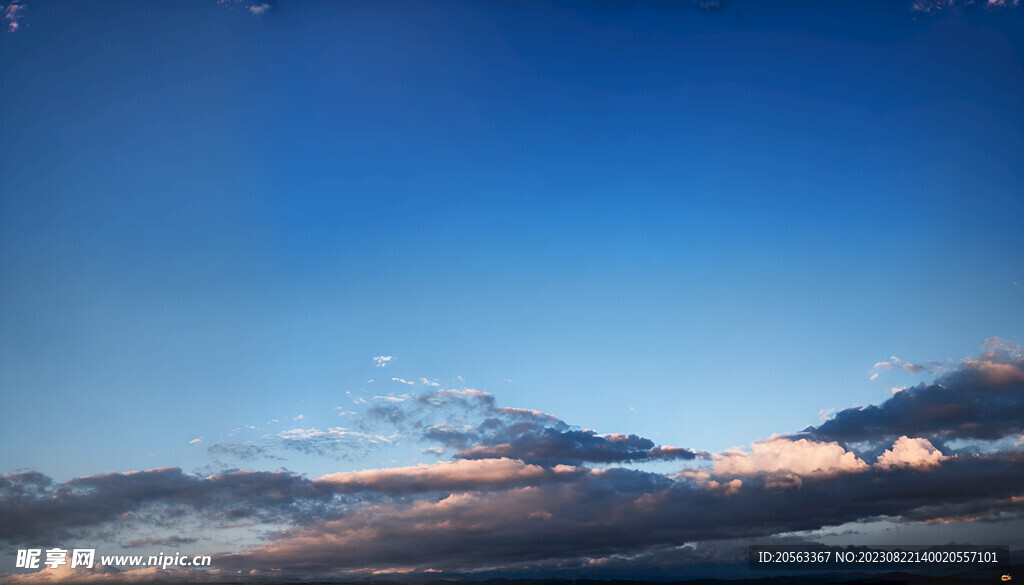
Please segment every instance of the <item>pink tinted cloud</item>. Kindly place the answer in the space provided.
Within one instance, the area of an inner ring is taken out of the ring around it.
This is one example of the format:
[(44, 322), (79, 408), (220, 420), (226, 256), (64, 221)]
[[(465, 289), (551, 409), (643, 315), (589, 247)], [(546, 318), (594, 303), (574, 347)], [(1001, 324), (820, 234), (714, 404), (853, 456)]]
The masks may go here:
[(794, 440), (784, 437), (773, 437), (753, 444), (750, 451), (730, 450), (722, 454), (713, 455), (713, 475), (721, 477), (739, 477), (766, 474), (794, 474), (799, 476), (816, 475), (828, 475), (861, 471), (867, 469), (867, 464), (851, 452), (834, 442), (820, 442), (803, 439)]
[(430, 491), (460, 491), (486, 489), (506, 486), (525, 485), (542, 481), (570, 477), (586, 472), (581, 468), (566, 466), (550, 469), (516, 460), (503, 458), (499, 459), (460, 460), (396, 468), (377, 469), (329, 474), (313, 481), (319, 485), (329, 486), (341, 492), (368, 491), (387, 493), (408, 493)]
[(4, 17), (8, 23), (8, 32), (16, 32), (20, 27), (20, 18), (25, 9), (25, 5), (20, 3), (15, 2), (6, 6), (3, 10)]

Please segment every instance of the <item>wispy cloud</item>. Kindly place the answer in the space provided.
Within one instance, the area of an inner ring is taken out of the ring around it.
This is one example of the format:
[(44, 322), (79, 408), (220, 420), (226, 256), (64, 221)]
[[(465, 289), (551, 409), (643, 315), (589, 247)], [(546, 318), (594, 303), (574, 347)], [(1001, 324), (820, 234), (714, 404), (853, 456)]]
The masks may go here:
[(21, 26), (20, 20), (25, 12), (25, 4), (18, 2), (13, 2), (3, 7), (3, 14), (7, 24), (7, 30), (10, 32), (16, 32)]
[[(5, 5), (0, 4), (7, 31), (12, 33), (21, 29), (26, 10), (27, 3), (20, 0), (15, 0)], [(274, 7), (274, 4), (266, 2), (257, 2), (250, 0), (217, 0), (217, 4), (231, 8), (239, 8), (254, 16), (259, 17), (263, 15)]]
[(982, 9), (1003, 9), (1019, 6), (1019, 0), (914, 0), (911, 5), (913, 11), (926, 14), (939, 12), (947, 10), (966, 10), (979, 8)]
[(249, 12), (256, 16), (260, 16), (267, 11), (271, 9), (271, 5), (267, 3), (261, 3), (263, 4), (249, 5), (248, 8)]
[(396, 358), (393, 356), (377, 356), (371, 359), (376, 363), (376, 367), (384, 367)]
[(879, 371), (888, 371), (899, 370), (913, 373), (941, 371), (947, 369), (945, 365), (939, 362), (933, 361), (918, 363), (906, 362), (895, 356), (891, 356), (888, 360), (876, 363), (873, 367), (875, 371), (870, 378), (872, 380), (877, 379)]
[(210, 445), (208, 452), (215, 456), (225, 456), (235, 459), (251, 461), (262, 459), (281, 460), (290, 452), (331, 458), (337, 460), (359, 460), (372, 450), (391, 443), (393, 438), (343, 427), (331, 427), (324, 429), (310, 427), (286, 430), (273, 435), (255, 440), (237, 441), (219, 441)]
[(255, 16), (259, 17), (274, 7), (273, 3), (263, 2), (256, 0), (217, 0), (218, 4), (232, 8), (240, 8)]

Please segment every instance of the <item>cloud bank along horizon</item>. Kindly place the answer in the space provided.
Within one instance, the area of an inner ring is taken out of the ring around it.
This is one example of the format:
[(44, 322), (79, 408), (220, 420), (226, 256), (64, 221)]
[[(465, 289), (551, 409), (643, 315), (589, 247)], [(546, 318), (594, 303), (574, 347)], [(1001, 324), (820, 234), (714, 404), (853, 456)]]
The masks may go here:
[[(423, 377), (424, 392), (347, 394), (346, 426), (295, 428), (249, 440), (221, 440), (206, 447), (219, 470), (205, 475), (171, 467), (121, 473), (101, 473), (60, 482), (34, 470), (0, 477), (0, 540), (12, 548), (52, 543), (101, 542), (130, 551), (191, 547), (218, 554), (212, 570), (180, 570), (161, 575), (171, 579), (216, 581), (242, 572), (252, 580), (362, 578), (376, 575), (497, 574), (569, 575), (674, 574), (695, 567), (742, 563), (747, 542), (812, 542), (830, 534), (870, 533), (879, 522), (955, 535), (983, 522), (988, 536), (1019, 549), (1024, 498), (1024, 349), (994, 337), (977, 356), (942, 364), (933, 380), (899, 390), (881, 404), (849, 408), (799, 432), (773, 435), (745, 447), (712, 454), (695, 447), (666, 446), (636, 434), (598, 433), (537, 410), (501, 406), (495, 395), (470, 388), (439, 388)], [(296, 454), (354, 461), (372, 449), (387, 449), (414, 445), (429, 462), (328, 473), (314, 478), (290, 470), (252, 471), (230, 466), (279, 462)], [(130, 581), (152, 579), (153, 570), (98, 567), (81, 578)], [(5, 583), (33, 582), (54, 576), (46, 571), (7, 576)], [(675, 466), (671, 473), (650, 470), (667, 462)], [(373, 358), (380, 367), (394, 358)]]

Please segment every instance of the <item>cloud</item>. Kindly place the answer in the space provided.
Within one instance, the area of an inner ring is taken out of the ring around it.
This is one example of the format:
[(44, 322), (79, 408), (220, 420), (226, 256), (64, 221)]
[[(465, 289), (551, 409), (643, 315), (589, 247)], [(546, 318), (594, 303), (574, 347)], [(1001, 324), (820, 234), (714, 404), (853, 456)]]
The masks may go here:
[(354, 452), (364, 453), (369, 447), (390, 443), (390, 438), (378, 435), (373, 435), (341, 427), (332, 427), (322, 430), (314, 427), (295, 429), (281, 432), (277, 436), (281, 441), (281, 445), (285, 448), (309, 454), (339, 458), (346, 458)]
[(946, 10), (962, 10), (975, 8), (994, 9), (1001, 9), (1019, 6), (1019, 0), (914, 0), (911, 6), (913, 11), (924, 14), (937, 13)]
[[(873, 367), (874, 370), (887, 371), (899, 370), (913, 373), (937, 371), (945, 370), (945, 366), (939, 362), (932, 361), (921, 363), (916, 363), (906, 362), (895, 356), (891, 356), (888, 361), (877, 362)], [(871, 381), (879, 377), (877, 372), (871, 375)]]
[(131, 513), (145, 512), (159, 518), (175, 518), (179, 509), (201, 511), (210, 517), (231, 518), (255, 518), (267, 521), (293, 517), (299, 511), (295, 506), (299, 501), (325, 502), (331, 495), (303, 477), (287, 472), (257, 472), (239, 471), (202, 477), (184, 473), (180, 468), (159, 468), (143, 471), (101, 474), (76, 478), (60, 484), (37, 471), (0, 476), (0, 516), (5, 519), (0, 525), (0, 541), (21, 542), (66, 538), (82, 529), (131, 523)]
[(803, 431), (821, 440), (888, 444), (902, 435), (926, 438), (934, 444), (953, 439), (971, 439), (994, 440), (1024, 432), (1024, 358), (1020, 346), (995, 338), (986, 341), (985, 351), (977, 357), (964, 360), (931, 383), (905, 388), (881, 404), (842, 410), (817, 427), (808, 427)]
[(550, 469), (520, 461), (503, 458), (474, 461), (467, 460), (443, 462), (431, 465), (423, 464), (417, 466), (338, 473), (326, 475), (314, 481), (319, 484), (329, 484), (336, 490), (342, 492), (372, 491), (377, 493), (402, 494), (436, 491), (467, 491), (498, 487), (534, 485), (573, 477), (587, 471), (580, 468), (561, 465)]
[(214, 443), (208, 447), (208, 452), (213, 455), (223, 455), (242, 460), (254, 460), (262, 458), (284, 460), (277, 455), (269, 445), (259, 443), (252, 441), (222, 441)]
[(494, 396), (471, 388), (463, 390), (438, 390), (399, 401), (395, 400), (384, 404), (375, 404), (366, 411), (366, 415), (372, 420), (385, 421), (391, 424), (415, 429), (442, 422), (463, 420), (467, 417), (474, 417), (496, 409)]
[(377, 356), (371, 359), (376, 363), (376, 367), (384, 367), (393, 360), (395, 359), (394, 356)]
[(252, 15), (257, 17), (261, 16), (266, 12), (272, 9), (275, 5), (270, 3), (251, 0), (217, 0), (218, 4), (232, 8), (238, 7), (243, 9)]
[(415, 385), (415, 382), (411, 381), (408, 381), (402, 378), (396, 377), (392, 377), (391, 380), (394, 381), (404, 384), (411, 385)]
[(95, 561), (93, 568), (79, 567), (71, 568), (69, 563), (53, 568), (45, 566), (37, 572), (23, 574), (9, 575), (0, 580), (4, 585), (47, 583), (105, 583), (124, 580), (124, 572), (114, 567), (107, 567)]
[[(222, 523), (245, 521), (281, 528), (260, 545), (217, 557), (218, 568), (257, 576), (276, 574), (279, 579), (330, 579), (384, 572), (475, 572), (487, 568), (528, 571), (537, 567), (587, 566), (587, 559), (605, 559), (621, 569), (657, 556), (665, 563), (699, 562), (700, 556), (671, 552), (679, 543), (765, 537), (878, 518), (923, 522), (951, 521), (957, 517), (1019, 517), (1023, 509), (1019, 500), (1024, 479), (1024, 452), (945, 458), (936, 464), (920, 464), (936, 457), (924, 441), (902, 438), (874, 465), (868, 465), (834, 443), (775, 437), (754, 444), (748, 452), (729, 452), (716, 456), (710, 469), (693, 468), (675, 477), (623, 468), (593, 469), (565, 465), (547, 466), (508, 459), (456, 460), (434, 464), (327, 474), (311, 480), (292, 473), (231, 471), (203, 477), (171, 469), (89, 476), (58, 484), (36, 472), (0, 477), (0, 540), (11, 543), (74, 537), (80, 539), (110, 531), (141, 543), (146, 537), (132, 538), (133, 517), (148, 529), (164, 520), (179, 526), (190, 516)], [(304, 438), (320, 436), (324, 431), (297, 429), (291, 434)]]
[(706, 12), (717, 12), (726, 10), (726, 6), (724, 0), (694, 0), (690, 2), (692, 8)]
[(15, 32), (21, 27), (20, 20), (25, 11), (25, 5), (20, 2), (12, 2), (2, 9), (4, 18), (7, 22), (7, 28), (9, 32)]
[(925, 438), (910, 438), (904, 435), (899, 438), (891, 449), (884, 452), (876, 461), (876, 465), (883, 467), (902, 467), (931, 468), (939, 465), (947, 458)]
[[(122, 543), (153, 546), (152, 527), (163, 526), (180, 533), (186, 522), (253, 525), (253, 533), (264, 535), (255, 546), (216, 556), (223, 575), (244, 571), (246, 581), (336, 581), (385, 575), (424, 576), (521, 572), (603, 571), (610, 567), (625, 574), (648, 563), (671, 568), (737, 554), (680, 545), (686, 543), (739, 542), (868, 521), (931, 523), (1024, 521), (1024, 452), (1011, 445), (987, 453), (958, 454), (926, 435), (904, 430), (882, 442), (905, 423), (901, 415), (925, 416), (927, 428), (962, 431), (967, 421), (983, 425), (994, 401), (1011, 412), (1022, 383), (1019, 347), (992, 339), (981, 355), (963, 361), (932, 384), (909, 388), (874, 409), (893, 415), (879, 418), (871, 408), (848, 409), (820, 426), (795, 436), (773, 435), (746, 448), (711, 454), (680, 447), (659, 446), (643, 436), (577, 428), (544, 411), (498, 406), (494, 396), (477, 390), (441, 390), (372, 401), (363, 427), (295, 428), (269, 437), (274, 443), (215, 443), (209, 449), (292, 450), (332, 456), (360, 445), (393, 440), (372, 425), (393, 425), (402, 435), (451, 454), (451, 460), (427, 464), (331, 473), (312, 479), (286, 471), (262, 472), (230, 470), (204, 477), (169, 468), (82, 477), (59, 483), (37, 471), (0, 476), (0, 541), (12, 544), (116, 534)], [(855, 428), (880, 446), (877, 457), (867, 458), (849, 444), (822, 431), (839, 420), (845, 424), (828, 432)], [(645, 461), (683, 461), (687, 466), (673, 476), (616, 466)], [(898, 402), (904, 394), (925, 400), (927, 408), (917, 412)], [(148, 579), (151, 573), (124, 572), (117, 580)], [(1012, 417), (992, 420), (996, 429), (1011, 426)], [(213, 572), (190, 576), (191, 580), (210, 580)]]
[(392, 439), (382, 435), (367, 433), (343, 427), (331, 427), (322, 430), (316, 427), (290, 429), (256, 441), (220, 441), (211, 445), (207, 451), (213, 455), (222, 455), (241, 460), (280, 459), (287, 451), (332, 458), (338, 460), (348, 460), (361, 458), (372, 450), (391, 443)]
[[(1019, 0), (914, 0), (910, 7), (915, 13), (922, 14), (937, 13), (946, 10), (956, 10), (960, 11), (978, 8), (989, 10), (999, 10), (1019, 7)], [(256, 17), (260, 17), (274, 8), (275, 4), (250, 0), (217, 0), (217, 4), (231, 8), (239, 8)], [(3, 16), (7, 23), (7, 30), (12, 33), (20, 29), (26, 5), (23, 1), (17, 0), (3, 7)], [(722, 0), (691, 0), (689, 5), (692, 9), (710, 13), (726, 12), (727, 4)], [(384, 359), (384, 362), (378, 362), (378, 367), (383, 367), (393, 356), (377, 356), (374, 360)]]
[(456, 451), (455, 457), (461, 459), (485, 459), (497, 457), (509, 457), (543, 465), (597, 463), (603, 464), (661, 460), (691, 460), (706, 454), (679, 447), (656, 447), (652, 440), (635, 435), (614, 434), (602, 435), (590, 429), (581, 430), (569, 429), (563, 430), (547, 427), (523, 431), (503, 429), (505, 433), (493, 433), (486, 444), (479, 444)]
[(631, 463), (647, 461), (691, 460), (708, 454), (680, 447), (659, 446), (649, 439), (633, 434), (600, 434), (593, 430), (575, 428), (555, 416), (536, 410), (497, 406), (493, 395), (471, 389), (461, 390), (439, 390), (387, 404), (378, 405), (368, 411), (370, 417), (389, 422), (417, 435), (420, 440), (436, 443), (455, 451), (454, 459), (475, 460), (508, 458), (545, 466), (563, 464), (567, 465)]
[(166, 538), (144, 538), (131, 540), (123, 545), (127, 548), (131, 548), (157, 546), (167, 545), (168, 546), (178, 546), (186, 544), (192, 544), (198, 542), (198, 538), (193, 537), (171, 536)]
[(675, 482), (661, 475), (622, 469), (585, 472), (565, 481), (506, 489), (452, 493), (446, 497), (378, 502), (353, 509), (342, 517), (305, 524), (283, 532), (273, 541), (224, 561), (237, 566), (299, 564), (314, 570), (422, 570), (467, 571), (496, 566), (519, 568), (551, 560), (637, 555), (685, 542), (727, 538), (744, 538), (817, 528), (871, 518), (917, 517), (932, 508), (975, 502), (992, 514), (1020, 510), (1013, 500), (1024, 480), (1024, 454), (1015, 453), (983, 458), (955, 458), (927, 471), (909, 467), (885, 468), (863, 465), (841, 473), (808, 473), (798, 486), (781, 486), (768, 474), (752, 475), (731, 496), (686, 477)]
[(271, 4), (266, 3), (255, 5), (249, 5), (248, 9), (250, 13), (256, 16), (261, 16), (265, 12), (271, 8)]
[(866, 463), (837, 443), (816, 442), (805, 439), (794, 440), (786, 437), (777, 436), (754, 443), (750, 451), (732, 450), (713, 456), (713, 474), (719, 476), (739, 477), (763, 474), (829, 475), (861, 471), (867, 467)]

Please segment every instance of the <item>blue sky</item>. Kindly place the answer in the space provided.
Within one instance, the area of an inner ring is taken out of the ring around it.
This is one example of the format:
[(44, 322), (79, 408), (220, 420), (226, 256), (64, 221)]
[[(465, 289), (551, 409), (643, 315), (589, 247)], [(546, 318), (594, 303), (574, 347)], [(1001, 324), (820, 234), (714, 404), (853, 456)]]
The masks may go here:
[[(336, 407), (353, 404), (350, 398), (473, 388), (494, 395), (501, 406), (539, 410), (598, 433), (635, 433), (656, 443), (711, 453), (822, 423), (819, 411), (884, 402), (896, 388), (928, 381), (945, 370), (911, 372), (872, 367), (894, 355), (909, 363), (940, 362), (952, 370), (990, 338), (1024, 341), (1024, 17), (1018, 7), (957, 3), (940, 11), (907, 2), (662, 3), (279, 2), (252, 13), (253, 3), (200, 1), (167, 3), (25, 0), (14, 13), (19, 27), (0, 36), (0, 393), (0, 473), (39, 471), (59, 482), (99, 472), (171, 467), (210, 471), (232, 466), (320, 474), (439, 460), (410, 446), (354, 456), (223, 462), (206, 451), (210, 444), (339, 425)], [(396, 356), (382, 369), (374, 356)]]

